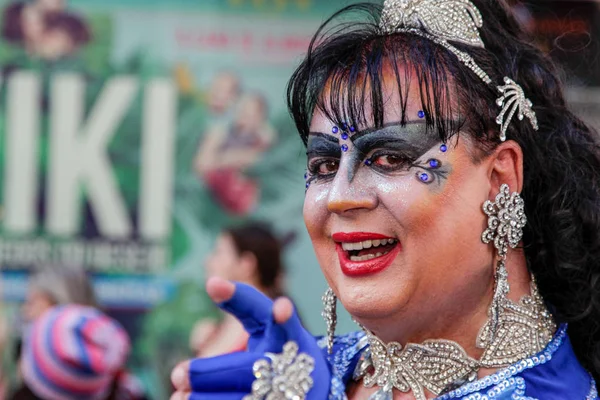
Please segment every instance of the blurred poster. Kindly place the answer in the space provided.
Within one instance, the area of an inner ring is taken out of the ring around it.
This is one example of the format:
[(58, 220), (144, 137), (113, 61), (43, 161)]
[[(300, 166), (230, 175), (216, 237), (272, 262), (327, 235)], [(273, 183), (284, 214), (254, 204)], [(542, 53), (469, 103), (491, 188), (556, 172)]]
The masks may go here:
[[(0, 0), (0, 258), (4, 302), (19, 304), (26, 294), (28, 272), (46, 265), (83, 266), (91, 275), (101, 303), (127, 327), (135, 342), (132, 368), (143, 376), (155, 398), (167, 398), (169, 369), (179, 360), (188, 356), (188, 335), (195, 320), (213, 312), (202, 291), (202, 260), (221, 227), (252, 217), (274, 221), (279, 232), (303, 232), (301, 212), (303, 197), (303, 151), (285, 107), (285, 83), (323, 16), (335, 10), (339, 3), (309, 0)], [(292, 257), (290, 263), (304, 268), (313, 259)], [(295, 248), (311, 249), (307, 239), (301, 238)]]

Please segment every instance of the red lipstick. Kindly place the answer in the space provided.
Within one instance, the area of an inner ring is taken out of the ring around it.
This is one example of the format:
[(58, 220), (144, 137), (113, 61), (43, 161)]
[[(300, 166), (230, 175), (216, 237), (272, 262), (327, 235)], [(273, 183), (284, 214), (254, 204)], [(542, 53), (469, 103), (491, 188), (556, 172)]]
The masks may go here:
[(342, 243), (356, 243), (370, 240), (397, 239), (380, 234), (363, 232), (355, 232), (351, 233), (336, 233), (332, 235), (332, 239), (336, 242), (336, 249), (342, 271), (345, 275), (355, 277), (373, 274), (380, 272), (389, 267), (398, 254), (401, 250), (401, 245), (398, 241), (391, 247), (387, 246), (388, 253), (365, 261), (354, 261), (350, 259), (349, 253), (342, 248)]

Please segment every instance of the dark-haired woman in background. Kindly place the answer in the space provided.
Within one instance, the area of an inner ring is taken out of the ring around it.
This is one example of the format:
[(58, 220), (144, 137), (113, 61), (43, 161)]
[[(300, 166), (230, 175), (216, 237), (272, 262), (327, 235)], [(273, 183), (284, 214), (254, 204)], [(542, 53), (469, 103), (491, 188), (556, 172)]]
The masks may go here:
[[(218, 236), (212, 251), (205, 260), (206, 278), (216, 277), (245, 283), (252, 286), (273, 299), (283, 295), (283, 282), (284, 270), (282, 260), (282, 244), (268, 226), (257, 223), (252, 223), (226, 229)], [(245, 349), (248, 341), (248, 335), (239, 321), (230, 314), (225, 314), (223, 320), (217, 323), (211, 320), (198, 322), (192, 332), (190, 339), (190, 346), (198, 357), (205, 357), (232, 352)]]
[[(325, 317), (329, 324), (327, 338), (318, 342), (301, 326), (288, 299), (272, 302), (244, 285), (213, 279), (206, 284), (210, 296), (224, 309), (238, 317), (251, 335), (247, 352), (184, 363), (172, 373), (178, 398), (237, 399), (291, 398), (300, 399), (486, 399), (597, 400), (596, 379), (600, 374), (600, 149), (598, 136), (569, 110), (553, 63), (527, 40), (503, 0), (386, 0), (383, 6), (368, 3), (348, 7), (326, 22), (317, 34), (306, 57), (292, 77), (288, 92), (289, 106), (308, 154), (304, 217), (320, 266), (331, 288), (326, 295)], [(362, 327), (362, 332), (333, 338), (336, 297)]]

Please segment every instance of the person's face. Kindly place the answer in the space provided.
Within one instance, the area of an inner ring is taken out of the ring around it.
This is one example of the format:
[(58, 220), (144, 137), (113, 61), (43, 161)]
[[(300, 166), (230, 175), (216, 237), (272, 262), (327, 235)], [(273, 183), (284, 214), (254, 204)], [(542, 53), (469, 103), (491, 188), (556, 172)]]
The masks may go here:
[(481, 208), (491, 188), (486, 168), (474, 164), (472, 156), (474, 148), (464, 135), (442, 147), (436, 132), (426, 133), (419, 91), (416, 83), (411, 84), (406, 112), (408, 122), (405, 127), (399, 124), (402, 115), (395, 77), (384, 79), (392, 89), (384, 93), (385, 103), (384, 129), (375, 130), (365, 126), (358, 126), (346, 141), (341, 138), (341, 129), (333, 134), (334, 124), (318, 111), (313, 115), (307, 149), (309, 186), (304, 205), (304, 219), (324, 275), (344, 306), (356, 320), (375, 332), (389, 321), (403, 320), (403, 329), (419, 329), (433, 324), (433, 320), (447, 310), (474, 307), (473, 301), (481, 301), (490, 290), (493, 254), (491, 248), (480, 241), (486, 220)]
[(48, 309), (52, 308), (55, 304), (50, 297), (46, 294), (42, 292), (35, 289), (32, 289), (28, 291), (24, 304), (23, 303), (22, 309), (23, 317), (28, 321), (32, 321), (36, 319), (46, 312)]
[(217, 277), (229, 280), (240, 280), (241, 270), (241, 258), (239, 255), (232, 238), (229, 234), (221, 234), (217, 239), (212, 251), (205, 260), (206, 278)]

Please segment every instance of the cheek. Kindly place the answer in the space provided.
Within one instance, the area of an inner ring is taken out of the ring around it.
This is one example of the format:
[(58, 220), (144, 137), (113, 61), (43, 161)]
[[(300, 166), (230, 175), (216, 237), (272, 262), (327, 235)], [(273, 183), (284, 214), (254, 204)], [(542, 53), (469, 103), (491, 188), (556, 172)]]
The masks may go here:
[[(427, 265), (454, 265), (462, 264), (466, 254), (485, 253), (486, 248), (482, 243), (480, 238), (484, 228), (485, 220), (481, 207), (484, 201), (487, 181), (485, 173), (462, 156), (449, 160), (452, 166), (452, 171), (442, 185), (438, 186), (434, 183), (429, 191), (427, 186), (418, 200), (410, 203), (408, 211), (407, 228), (413, 235), (409, 239), (414, 247), (420, 250), (418, 258), (427, 259)], [(436, 243), (444, 243), (443, 248), (431, 244)]]
[(328, 191), (325, 184), (313, 183), (308, 189), (305, 196), (305, 200), (303, 208), (303, 215), (305, 224), (310, 235), (313, 241), (323, 234), (325, 226), (324, 226), (329, 214), (327, 205)]
[(319, 264), (326, 277), (328, 277), (337, 264), (337, 254), (335, 250), (335, 246), (331, 240), (329, 229), (329, 220), (330, 214), (327, 206), (328, 196), (328, 191), (325, 184), (314, 184), (307, 190), (303, 211), (304, 221), (309, 235)]

